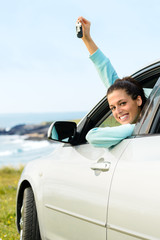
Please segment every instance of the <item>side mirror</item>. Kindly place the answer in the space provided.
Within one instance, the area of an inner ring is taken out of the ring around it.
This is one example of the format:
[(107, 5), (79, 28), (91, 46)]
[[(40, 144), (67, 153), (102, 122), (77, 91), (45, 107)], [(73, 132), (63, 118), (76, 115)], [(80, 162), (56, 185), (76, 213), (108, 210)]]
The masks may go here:
[(48, 138), (52, 140), (61, 142), (66, 143), (71, 143), (73, 138), (74, 138), (76, 133), (77, 127), (76, 123), (74, 122), (60, 121), (56, 121), (58, 122), (53, 122), (50, 127), (48, 131)]

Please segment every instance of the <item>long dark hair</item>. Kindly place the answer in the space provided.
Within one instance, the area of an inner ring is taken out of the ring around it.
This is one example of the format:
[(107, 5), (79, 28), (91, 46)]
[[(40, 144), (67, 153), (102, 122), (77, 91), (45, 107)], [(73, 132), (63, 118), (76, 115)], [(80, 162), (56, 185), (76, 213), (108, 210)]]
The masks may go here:
[(115, 90), (122, 89), (124, 89), (129, 96), (132, 96), (130, 97), (134, 100), (137, 99), (138, 96), (141, 96), (142, 100), (142, 102), (141, 109), (142, 109), (146, 101), (146, 97), (144, 91), (142, 87), (134, 78), (130, 77), (125, 77), (121, 79), (117, 79), (114, 83), (114, 84), (110, 86), (107, 92), (107, 96)]

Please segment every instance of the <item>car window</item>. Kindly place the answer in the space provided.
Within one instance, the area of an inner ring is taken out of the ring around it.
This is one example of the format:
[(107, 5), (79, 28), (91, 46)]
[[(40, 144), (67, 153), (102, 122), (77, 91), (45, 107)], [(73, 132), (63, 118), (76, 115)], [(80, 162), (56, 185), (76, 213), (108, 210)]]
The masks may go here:
[(160, 105), (159, 107), (155, 117), (151, 127), (150, 132), (152, 134), (159, 134), (160, 132)]
[[(103, 127), (101, 128), (106, 127), (110, 127), (119, 126), (120, 124), (121, 123), (117, 122), (113, 116), (112, 112), (110, 110), (110, 114), (109, 115), (108, 113), (106, 117), (103, 117), (103, 121), (102, 119), (101, 122), (96, 126), (101, 127)], [(152, 88), (144, 88), (144, 90), (146, 97), (150, 97), (149, 96), (152, 90)]]
[[(121, 123), (117, 122), (113, 116), (114, 115), (110, 112), (109, 116), (108, 117), (108, 113), (106, 117), (104, 117), (104, 118), (99, 126), (100, 127), (104, 128), (102, 127), (108, 127), (119, 126), (120, 124)], [(146, 97), (150, 97), (149, 96), (152, 90), (152, 88), (144, 88), (144, 90)]]
[[(108, 102), (106, 96), (81, 120), (77, 127), (77, 138), (75, 144), (81, 144), (86, 142), (86, 135), (90, 129), (98, 127), (107, 127), (107, 126), (111, 127), (120, 125), (114, 118), (110, 109), (109, 108)], [(151, 89), (154, 89), (156, 84), (158, 83), (159, 84), (157, 80), (160, 76), (160, 75), (159, 71), (157, 75), (153, 75), (153, 72), (148, 78), (148, 72), (146, 76), (143, 76), (143, 73), (138, 79), (137, 75), (135, 79), (139, 81), (144, 87), (145, 92), (146, 96), (148, 99), (147, 101), (152, 98), (153, 94), (154, 91)], [(140, 121), (136, 124), (135, 129), (133, 135), (138, 136), (136, 135), (143, 134), (148, 134), (147, 130), (146, 132), (146, 127), (144, 123), (146, 116), (145, 112), (148, 108), (148, 104), (145, 104), (144, 108), (143, 108)], [(142, 129), (143, 124), (144, 128)]]
[(101, 127), (109, 127), (118, 126), (121, 124), (119, 123), (118, 123), (114, 117), (113, 118), (112, 112), (108, 117), (103, 120), (103, 122), (98, 126)]
[[(159, 114), (159, 110), (160, 100), (160, 85), (157, 84), (150, 95), (149, 99), (147, 100), (146, 107), (145, 111), (141, 114), (143, 115), (140, 121), (137, 125), (137, 126), (139, 125), (140, 126), (140, 130), (135, 133), (135, 135), (142, 135), (157, 133), (156, 127), (154, 123), (157, 118), (158, 118)], [(152, 128), (153, 124), (154, 124), (154, 128)], [(158, 125), (158, 122), (157, 123)]]
[(146, 95), (147, 99), (152, 91), (152, 88), (143, 88), (143, 89), (145, 93), (145, 97)]

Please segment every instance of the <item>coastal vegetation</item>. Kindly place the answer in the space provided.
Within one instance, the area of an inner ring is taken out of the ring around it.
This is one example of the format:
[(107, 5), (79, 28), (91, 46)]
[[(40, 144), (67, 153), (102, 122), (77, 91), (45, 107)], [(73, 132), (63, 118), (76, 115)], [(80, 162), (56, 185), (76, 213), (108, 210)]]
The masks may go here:
[(19, 239), (19, 235), (16, 228), (16, 196), (17, 186), (23, 167), (21, 167), (17, 169), (10, 167), (5, 167), (0, 169), (0, 207), (1, 211), (0, 218), (0, 240), (17, 240)]

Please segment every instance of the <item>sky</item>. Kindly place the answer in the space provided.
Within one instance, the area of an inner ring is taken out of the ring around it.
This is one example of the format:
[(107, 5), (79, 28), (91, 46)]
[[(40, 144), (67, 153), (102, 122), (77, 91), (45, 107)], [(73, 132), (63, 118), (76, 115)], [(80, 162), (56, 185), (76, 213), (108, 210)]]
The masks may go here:
[(89, 54), (82, 40), (76, 37), (75, 22), (79, 16), (83, 16), (91, 22), (91, 35), (93, 39), (98, 46), (111, 61), (119, 76), (123, 77), (131, 74), (143, 67), (155, 61), (160, 60), (160, 0), (150, 0), (101, 0), (97, 1), (89, 0), (83, 0), (79, 1), (71, 0), (61, 0), (57, 1), (53, 0), (0, 0), (0, 113), (56, 112), (73, 111), (88, 111), (105, 95), (106, 91), (93, 64), (89, 58)]

